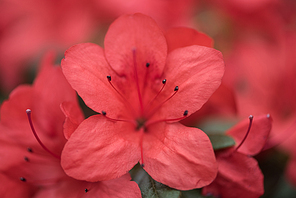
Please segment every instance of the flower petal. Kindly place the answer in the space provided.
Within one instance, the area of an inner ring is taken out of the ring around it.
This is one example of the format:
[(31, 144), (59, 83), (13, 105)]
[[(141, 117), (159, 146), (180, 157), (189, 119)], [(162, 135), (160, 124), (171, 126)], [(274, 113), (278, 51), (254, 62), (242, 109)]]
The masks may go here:
[(239, 197), (246, 198), (253, 198), (260, 197), (264, 193), (263, 180), (263, 176), (256, 160), (253, 158), (237, 152), (236, 152), (227, 157), (223, 157), (217, 156), (217, 160), (219, 168), (219, 170), (216, 180), (208, 186), (204, 187), (203, 194), (212, 194), (216, 196), (231, 198), (235, 198)]
[(84, 120), (84, 116), (82, 112), (82, 111), (78, 105), (78, 103), (68, 102), (64, 102), (60, 105), (61, 109), (66, 117), (63, 127), (64, 127), (64, 134), (66, 139), (70, 139), (69, 138), (74, 131), (76, 130), (80, 123)]
[(170, 52), (174, 50), (175, 49), (188, 46), (195, 45), (199, 45), (209, 47), (213, 47), (213, 39), (207, 35), (203, 33), (196, 31), (195, 29), (183, 27), (179, 27), (175, 28), (172, 28), (168, 31), (167, 31), (165, 35), (167, 42), (168, 48), (168, 52)]
[(54, 198), (75, 197), (93, 197), (108, 198), (112, 197), (123, 198), (129, 197), (134, 198), (141, 198), (141, 192), (138, 186), (135, 182), (131, 181), (128, 173), (122, 177), (115, 179), (106, 181), (96, 182), (91, 183), (89, 182), (81, 181), (70, 178), (67, 180), (63, 180), (55, 185), (50, 187), (41, 189), (35, 197), (36, 198), (49, 198), (56, 197)]
[(66, 144), (62, 153), (61, 162), (63, 168), (68, 175), (77, 179), (89, 181), (93, 182), (98, 181), (107, 180), (120, 177), (129, 171), (140, 159), (140, 155), (139, 138), (137, 138), (137, 134), (134, 130), (135, 126), (129, 123), (120, 121), (114, 122), (107, 120), (103, 115), (96, 115), (90, 117), (82, 122), (77, 129), (71, 136)]
[[(252, 156), (257, 154), (261, 151), (264, 146), (267, 139), (271, 130), (272, 119), (271, 119), (269, 115), (262, 115), (260, 116), (254, 116), (252, 125), (249, 133), (245, 141), (238, 150), (238, 152), (248, 155)], [(246, 119), (233, 127), (227, 131), (227, 134), (233, 137), (238, 146), (245, 136), (249, 125), (249, 119)]]
[[(132, 81), (136, 80), (134, 76), (138, 76), (140, 87), (144, 86), (146, 72), (147, 74), (148, 72), (151, 78), (160, 77), (164, 67), (167, 54), (167, 46), (165, 38), (162, 32), (153, 19), (140, 13), (136, 14), (130, 15), (124, 15), (120, 17), (111, 24), (104, 40), (106, 58), (110, 64), (110, 65), (116, 72), (120, 76), (124, 76)], [(136, 58), (136, 66), (134, 63), (134, 58)], [(146, 63), (150, 64), (148, 68), (146, 67)]]
[(105, 111), (112, 116), (119, 114), (116, 112), (122, 112), (125, 107), (122, 102), (122, 98), (116, 92), (109, 83), (107, 77), (109, 75), (113, 76), (114, 73), (108, 65), (108, 63), (106, 62), (103, 50), (100, 46), (94, 44), (88, 43), (84, 43), (73, 46), (65, 52), (65, 57), (61, 63), (64, 74), (69, 82), (82, 98), (87, 106), (98, 112)]
[(219, 86), (224, 72), (224, 64), (222, 54), (218, 51), (211, 48), (200, 46), (188, 46), (190, 47), (180, 48), (173, 51), (168, 55), (167, 64), (164, 73), (164, 77), (167, 81), (166, 86), (158, 98), (158, 102), (164, 101), (172, 95), (176, 86), (179, 87), (178, 93), (165, 103), (159, 111), (158, 114), (166, 118), (171, 118), (181, 117), (184, 111), (188, 109), (188, 115), (193, 113), (202, 107), (202, 106)]
[[(210, 141), (206, 134), (200, 130), (196, 128), (185, 127), (179, 123), (168, 124), (162, 123), (149, 128), (147, 133), (144, 137), (143, 147), (144, 157), (144, 168), (151, 177), (157, 181), (176, 189), (183, 190), (187, 190), (196, 188), (200, 188), (212, 182), (216, 176), (217, 172), (217, 165), (213, 149)], [(156, 133), (163, 130), (165, 131), (163, 140), (159, 135), (157, 138)]]

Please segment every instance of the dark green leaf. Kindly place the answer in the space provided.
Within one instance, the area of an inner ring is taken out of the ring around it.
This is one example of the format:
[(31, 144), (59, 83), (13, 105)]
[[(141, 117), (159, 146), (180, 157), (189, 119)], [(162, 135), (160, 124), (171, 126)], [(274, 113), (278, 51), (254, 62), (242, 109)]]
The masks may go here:
[(139, 186), (141, 190), (142, 196), (142, 198), (180, 198), (181, 196), (181, 192), (177, 190), (171, 188), (154, 180), (138, 163), (130, 172), (133, 181), (135, 181)]
[(222, 134), (212, 134), (207, 136), (209, 137), (211, 142), (214, 149), (215, 150), (217, 150), (227, 148), (232, 146), (235, 145), (235, 141), (229, 136)]

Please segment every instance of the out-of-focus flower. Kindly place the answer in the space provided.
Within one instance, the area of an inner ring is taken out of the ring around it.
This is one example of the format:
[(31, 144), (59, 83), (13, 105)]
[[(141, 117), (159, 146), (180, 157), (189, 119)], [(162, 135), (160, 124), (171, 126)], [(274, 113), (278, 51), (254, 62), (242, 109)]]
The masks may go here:
[(203, 188), (203, 194), (210, 194), (217, 196), (232, 198), (240, 197), (253, 198), (259, 197), (264, 193), (263, 180), (263, 176), (256, 160), (251, 157), (259, 153), (264, 146), (271, 129), (271, 119), (269, 115), (255, 117), (252, 125), (253, 117), (250, 117), (250, 123), (248, 124), (247, 120), (243, 121), (227, 131), (226, 134), (234, 138), (236, 144), (234, 147), (218, 151), (216, 153), (218, 165), (218, 173), (216, 179), (210, 185)]
[[(224, 69), (224, 65), (221, 53), (211, 48), (195, 45), (174, 50), (167, 55), (167, 42), (162, 32), (151, 18), (141, 14), (122, 16), (112, 23), (105, 37), (105, 49), (90, 43), (76, 45), (68, 49), (62, 62), (62, 69), (67, 79), (89, 107), (102, 114), (90, 117), (81, 123), (77, 129), (71, 136), (66, 144), (62, 154), (62, 165), (67, 174), (76, 178), (91, 181), (104, 180), (118, 177), (124, 174), (140, 161), (146, 171), (155, 180), (171, 187), (183, 190), (197, 188), (207, 185), (213, 180), (216, 174), (216, 164), (212, 147), (207, 135), (198, 129), (183, 126), (178, 122), (199, 109), (220, 84)], [(96, 163), (99, 158), (101, 163)]]
[[(81, 181), (71, 178), (65, 174), (61, 166), (59, 156), (66, 141), (63, 132), (63, 125), (65, 116), (60, 108), (61, 103), (64, 111), (67, 117), (66, 124), (72, 128), (83, 120), (83, 115), (79, 107), (75, 91), (70, 86), (63, 75), (60, 67), (53, 66), (53, 54), (48, 54), (44, 59), (41, 70), (33, 85), (34, 86), (22, 85), (16, 88), (10, 95), (9, 99), (2, 104), (1, 109), (0, 136), (0, 155), (2, 161), (0, 165), (1, 189), (0, 194), (6, 198), (31, 197), (57, 197), (61, 198), (68, 197), (141, 197), (139, 188), (135, 182), (130, 181), (130, 177), (128, 174), (116, 179), (108, 181), (90, 183), (92, 182)], [(34, 127), (38, 133), (37, 137), (41, 140), (40, 145), (36, 140), (31, 130), (28, 119), (25, 112), (27, 108), (32, 109), (27, 113), (33, 112), (29, 120), (34, 122)], [(69, 117), (66, 112), (75, 112), (75, 119)], [(67, 133), (66, 137), (72, 134)]]
[(5, 0), (1, 1), (0, 12), (0, 24), (1, 28), (0, 43), (0, 76), (2, 89), (6, 90), (10, 90), (23, 81), (24, 73), (24, 69), (28, 67), (32, 62), (49, 48), (63, 51), (73, 44), (89, 40), (97, 27), (97, 22), (94, 16), (94, 11), (90, 1), (73, 0), (75, 1), (65, 0), (58, 1), (54, 0), (50, 1), (46, 0), (45, 1), (31, 0), (25, 2), (20, 0)]

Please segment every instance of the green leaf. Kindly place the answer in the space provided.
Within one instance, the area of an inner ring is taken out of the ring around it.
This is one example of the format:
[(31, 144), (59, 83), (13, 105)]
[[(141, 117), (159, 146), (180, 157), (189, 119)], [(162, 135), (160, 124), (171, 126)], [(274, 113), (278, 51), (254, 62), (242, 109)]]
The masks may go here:
[(193, 189), (195, 190), (183, 191), (182, 190), (182, 194), (181, 198), (215, 198), (212, 196), (203, 196), (201, 193), (202, 190), (200, 189)]
[(130, 172), (133, 181), (135, 181), (139, 186), (142, 194), (142, 198), (180, 198), (181, 196), (181, 192), (177, 190), (171, 188), (165, 185), (154, 180), (140, 165), (141, 164), (137, 164)]
[(217, 150), (227, 148), (235, 145), (235, 141), (229, 136), (222, 134), (212, 134), (207, 136), (209, 137), (209, 138), (212, 144), (214, 150)]

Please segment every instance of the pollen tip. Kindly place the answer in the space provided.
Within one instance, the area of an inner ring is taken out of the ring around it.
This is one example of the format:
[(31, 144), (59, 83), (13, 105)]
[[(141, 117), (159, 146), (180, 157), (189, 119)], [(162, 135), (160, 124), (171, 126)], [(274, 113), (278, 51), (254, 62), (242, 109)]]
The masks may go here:
[(253, 115), (250, 115), (249, 118), (251, 121), (253, 119)]
[(25, 161), (29, 162), (29, 158), (25, 156), (24, 159)]
[(27, 109), (26, 112), (27, 114), (31, 113), (31, 109)]
[(32, 153), (33, 152), (32, 148), (28, 147), (27, 150), (28, 152)]
[(174, 90), (174, 91), (178, 91), (179, 89), (179, 87), (177, 85)]
[(105, 116), (106, 116), (106, 112), (104, 111), (102, 111), (102, 115)]
[(20, 177), (20, 180), (24, 182), (26, 182), (26, 179), (24, 177)]
[(109, 74), (107, 77), (108, 81), (111, 81), (111, 76)]
[(167, 80), (165, 79), (161, 81), (163, 82), (161, 83), (165, 84)]
[(271, 117), (270, 114), (267, 114), (266, 117), (269, 118)]
[(143, 169), (145, 165), (143, 164), (141, 164), (141, 166)]
[(146, 64), (147, 69), (150, 65), (150, 63), (148, 61)]
[(85, 193), (87, 193), (89, 191), (86, 187), (85, 189)]
[(188, 115), (188, 110), (185, 110), (183, 115), (186, 116)]

